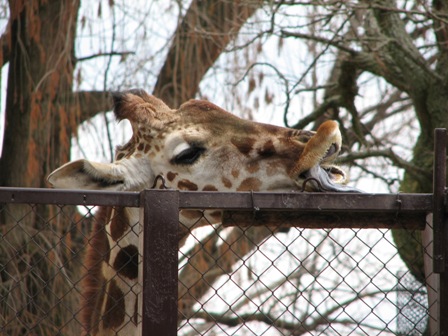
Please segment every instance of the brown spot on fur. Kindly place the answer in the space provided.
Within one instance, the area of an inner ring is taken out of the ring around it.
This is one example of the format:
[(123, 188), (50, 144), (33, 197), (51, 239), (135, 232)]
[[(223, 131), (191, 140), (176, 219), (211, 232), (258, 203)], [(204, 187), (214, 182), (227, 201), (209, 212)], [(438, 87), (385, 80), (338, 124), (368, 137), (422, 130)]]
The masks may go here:
[(147, 134), (145, 134), (144, 137), (143, 137), (146, 142), (151, 142), (153, 139), (153, 135), (152, 137), (151, 133)]
[(113, 240), (116, 241), (123, 236), (124, 232), (129, 228), (129, 222), (124, 209), (123, 207), (117, 207), (113, 210), (115, 210), (113, 213), (113, 218), (111, 218), (110, 229), (110, 233)]
[(128, 157), (133, 154), (133, 153), (135, 149), (135, 143), (136, 145), (134, 138), (132, 138), (128, 143), (122, 146), (117, 146), (117, 150), (115, 150), (121, 154), (119, 155), (124, 155), (120, 158), (127, 157)]
[(167, 173), (167, 179), (171, 182), (173, 181), (178, 174), (179, 173), (171, 172), (171, 171)]
[(155, 149), (158, 153), (160, 151), (160, 147), (157, 145), (155, 145)]
[(139, 151), (143, 151), (144, 147), (144, 143), (140, 143), (137, 148)]
[(211, 185), (207, 185), (201, 190), (206, 191), (218, 191), (218, 190), (215, 186)]
[(249, 163), (246, 167), (246, 171), (247, 171), (251, 174), (252, 174), (258, 171), (260, 168), (259, 162), (256, 161), (254, 162)]
[(182, 190), (187, 190), (196, 191), (198, 190), (198, 186), (194, 183), (188, 180), (184, 179), (178, 182), (178, 188)]
[(116, 160), (120, 160), (126, 155), (124, 153), (120, 153), (116, 156)]
[(187, 219), (193, 219), (193, 220), (202, 218), (203, 216), (203, 212), (199, 210), (182, 210), (181, 213), (182, 216)]
[(216, 221), (221, 221), (222, 215), (222, 211), (216, 210), (218, 211), (214, 211), (210, 213), (209, 212), (209, 216), (213, 218)]
[(267, 132), (271, 134), (277, 135), (282, 129), (281, 127), (269, 124), (263, 124), (263, 132)]
[(131, 157), (134, 153), (135, 152), (135, 148), (131, 148), (129, 152), (126, 154), (126, 158), (127, 158)]
[(275, 155), (276, 153), (276, 151), (272, 140), (269, 140), (264, 143), (262, 148), (258, 150), (258, 154), (261, 156), (265, 157), (269, 157)]
[(124, 294), (121, 289), (117, 286), (116, 281), (112, 279), (109, 284), (106, 301), (105, 311), (103, 317), (103, 325), (105, 329), (110, 329), (118, 327), (124, 322), (125, 314), (126, 314), (125, 309)]
[(247, 156), (253, 148), (255, 141), (256, 140), (248, 137), (243, 137), (245, 138), (233, 138), (231, 139), (231, 143), (243, 154)]
[(151, 148), (151, 145), (147, 144), (146, 144), (144, 148), (144, 153), (148, 153)]
[(130, 279), (136, 279), (138, 276), (138, 259), (139, 255), (138, 248), (134, 245), (128, 245), (119, 251), (113, 264), (113, 268), (120, 274)]
[(226, 177), (222, 177), (222, 181), (225, 187), (227, 188), (231, 188), (232, 186), (232, 182), (228, 179)]
[(261, 185), (261, 181), (257, 178), (250, 177), (242, 181), (240, 185), (237, 189), (237, 191), (247, 191), (251, 190), (255, 191), (259, 190), (259, 189)]
[(239, 170), (235, 169), (231, 171), (231, 173), (234, 178), (238, 178), (239, 174)]

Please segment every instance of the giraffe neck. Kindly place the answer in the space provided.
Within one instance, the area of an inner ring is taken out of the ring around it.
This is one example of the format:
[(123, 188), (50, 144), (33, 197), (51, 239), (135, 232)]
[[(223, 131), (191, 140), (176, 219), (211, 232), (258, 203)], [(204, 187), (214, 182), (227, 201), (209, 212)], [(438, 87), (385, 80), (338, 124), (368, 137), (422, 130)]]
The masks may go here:
[[(139, 236), (141, 229), (139, 222), (139, 209), (135, 208), (111, 207), (101, 207), (95, 218), (95, 226), (87, 244), (87, 252), (85, 260), (86, 272), (82, 286), (82, 293), (81, 318), (85, 331), (83, 335), (112, 335), (117, 336), (124, 335), (129, 336), (137, 334), (137, 327), (141, 320), (138, 314), (138, 296), (141, 291), (141, 286), (138, 282), (139, 246)], [(221, 211), (181, 210), (179, 220), (183, 225), (179, 225), (179, 240), (182, 245), (192, 227), (199, 227), (219, 222), (221, 215)]]
[(99, 210), (95, 223), (94, 229), (87, 245), (87, 252), (85, 260), (86, 272), (83, 282), (82, 291), (83, 303), (81, 309), (81, 317), (86, 335), (136, 335), (137, 327), (140, 320), (138, 314), (138, 295), (142, 289), (138, 281), (138, 262), (139, 258), (138, 243), (138, 236), (140, 232), (140, 226), (138, 222), (138, 209), (132, 209), (120, 207), (104, 207)]

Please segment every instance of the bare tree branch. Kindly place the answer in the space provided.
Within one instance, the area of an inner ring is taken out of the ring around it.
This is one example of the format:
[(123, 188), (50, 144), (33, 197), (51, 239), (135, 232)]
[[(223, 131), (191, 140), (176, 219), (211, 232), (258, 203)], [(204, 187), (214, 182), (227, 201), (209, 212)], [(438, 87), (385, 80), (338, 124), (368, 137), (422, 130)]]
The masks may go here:
[(135, 55), (135, 52), (129, 51), (120, 52), (114, 51), (110, 51), (112, 52), (106, 52), (94, 54), (87, 56), (76, 58), (76, 62), (81, 62), (91, 60), (100, 57), (119, 56), (122, 58), (125, 58), (130, 55)]
[[(388, 290), (380, 290), (361, 294), (353, 296), (345, 301), (335, 305), (324, 312), (320, 312), (318, 317), (313, 319), (306, 311), (303, 316), (296, 316), (297, 321), (306, 321), (301, 323), (297, 323), (283, 320), (273, 315), (269, 312), (246, 313), (236, 314), (236, 316), (229, 316), (225, 314), (200, 311), (196, 312), (194, 316), (196, 318), (203, 319), (204, 321), (222, 324), (233, 327), (249, 322), (260, 322), (274, 326), (279, 329), (284, 329), (292, 332), (292, 335), (299, 336), (316, 330), (321, 326), (335, 324), (341, 324), (346, 325), (359, 323), (352, 319), (340, 319), (331, 317), (332, 314), (339, 310), (343, 309), (356, 301), (394, 291), (395, 289)], [(376, 329), (379, 327), (369, 326), (367, 327)], [(379, 330), (385, 330), (382, 328)]]
[(365, 173), (373, 177), (374, 178), (384, 182), (388, 187), (390, 192), (392, 192), (391, 187), (393, 185), (400, 182), (398, 178), (394, 178), (386, 177), (382, 175), (371, 169), (367, 166), (354, 162), (350, 164), (358, 168)]
[(344, 42), (346, 42), (339, 39), (330, 39), (323, 37), (320, 36), (301, 33), (288, 31), (284, 30), (281, 30), (280, 35), (281, 37), (286, 38), (291, 37), (303, 39), (311, 40), (322, 43), (323, 44), (335, 47), (352, 55), (357, 55), (359, 52), (351, 48), (346, 46)]
[(297, 122), (295, 125), (291, 126), (293, 128), (298, 129), (302, 129), (304, 128), (311, 123), (314, 122), (325, 114), (329, 108), (332, 108), (340, 105), (340, 103), (341, 97), (337, 95), (338, 96), (333, 96), (328, 98), (317, 108), (311, 113)]
[(208, 0), (202, 1), (194, 0), (176, 31), (173, 39), (173, 43), (167, 55), (165, 63), (160, 72), (153, 93), (170, 106), (175, 107), (187, 100), (193, 98), (198, 91), (199, 84), (203, 77), (230, 41), (232, 41), (244, 23), (262, 4), (262, 0), (237, 2), (222, 0)]
[(432, 175), (422, 168), (413, 165), (396, 154), (393, 150), (389, 148), (390, 149), (378, 150), (369, 150), (362, 152), (352, 152), (345, 155), (339, 157), (338, 161), (341, 163), (349, 163), (354, 161), (358, 159), (364, 159), (374, 157), (384, 157), (390, 159), (396, 166), (404, 169), (416, 179), (422, 181), (422, 182), (427, 180), (431, 181)]
[[(245, 255), (261, 244), (266, 238), (272, 235), (274, 231), (267, 227), (261, 228), (232, 228), (223, 240), (221, 229), (215, 230), (201, 242), (196, 244), (193, 250), (189, 252), (189, 261), (181, 271), (179, 275), (179, 310), (181, 319), (187, 319), (196, 316), (196, 312), (192, 311), (193, 306), (210, 288), (210, 284), (213, 284), (221, 275), (230, 273), (234, 264), (243, 259)], [(221, 244), (217, 242), (224, 240)]]

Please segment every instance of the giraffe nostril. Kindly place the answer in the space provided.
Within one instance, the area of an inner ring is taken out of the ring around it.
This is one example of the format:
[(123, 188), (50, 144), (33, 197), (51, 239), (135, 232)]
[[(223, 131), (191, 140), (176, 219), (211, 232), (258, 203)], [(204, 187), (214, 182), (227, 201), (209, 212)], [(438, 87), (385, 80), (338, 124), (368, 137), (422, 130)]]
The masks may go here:
[(324, 157), (325, 158), (327, 158), (334, 155), (335, 154), (339, 151), (339, 148), (337, 144), (336, 143), (332, 143), (332, 144), (328, 149)]
[(306, 172), (302, 172), (299, 176), (298, 175), (299, 179), (301, 179), (305, 180), (308, 176), (308, 171), (304, 171)]

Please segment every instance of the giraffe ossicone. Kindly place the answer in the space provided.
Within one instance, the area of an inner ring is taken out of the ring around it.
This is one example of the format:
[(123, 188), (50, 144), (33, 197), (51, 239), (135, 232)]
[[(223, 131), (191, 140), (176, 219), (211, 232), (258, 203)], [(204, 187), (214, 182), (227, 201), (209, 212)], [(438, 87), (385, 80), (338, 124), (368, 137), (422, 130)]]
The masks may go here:
[[(274, 192), (307, 191), (334, 191), (349, 192), (358, 190), (347, 185), (347, 174), (333, 163), (341, 150), (341, 136), (337, 122), (329, 120), (323, 123), (316, 132), (292, 129), (259, 123), (239, 118), (207, 101), (191, 100), (173, 110), (159, 99), (140, 90), (113, 93), (115, 117), (119, 120), (127, 119), (131, 123), (133, 135), (126, 144), (117, 148), (114, 163), (99, 163), (84, 159), (66, 163), (48, 176), (49, 183), (56, 188), (128, 191), (139, 191), (153, 187), (156, 176), (164, 175), (166, 186), (173, 189), (199, 191), (270, 191)], [(138, 294), (141, 288), (138, 282), (138, 236), (141, 229), (138, 223), (139, 211), (133, 208), (104, 207), (99, 212), (86, 253), (86, 273), (82, 288), (81, 320), (84, 329), (82, 335), (136, 335), (140, 318), (137, 312)], [(206, 213), (207, 220), (198, 224), (203, 213), (181, 212), (180, 219), (189, 229), (212, 222), (220, 222), (219, 213)]]

